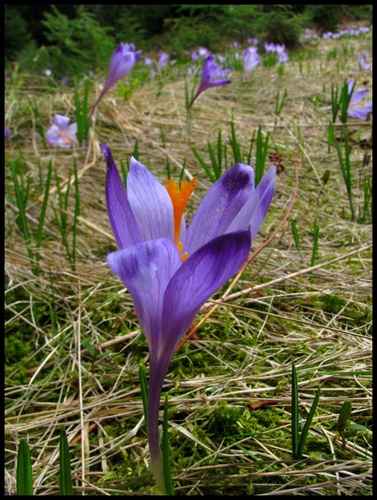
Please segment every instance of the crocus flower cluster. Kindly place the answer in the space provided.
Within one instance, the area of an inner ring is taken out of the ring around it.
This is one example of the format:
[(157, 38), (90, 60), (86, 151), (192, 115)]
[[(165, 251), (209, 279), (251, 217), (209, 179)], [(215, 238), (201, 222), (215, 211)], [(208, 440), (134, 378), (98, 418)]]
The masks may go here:
[(78, 141), (76, 136), (77, 130), (77, 123), (69, 124), (70, 118), (64, 115), (56, 114), (54, 118), (53, 124), (46, 133), (46, 139), (49, 144), (55, 147), (67, 148), (78, 145)]
[(194, 61), (208, 57), (210, 55), (210, 51), (207, 48), (203, 47), (199, 47), (197, 51), (195, 51), (191, 52), (191, 57), (192, 61)]
[(231, 81), (225, 77), (228, 73), (234, 71), (230, 68), (226, 69), (222, 69), (215, 61), (215, 56), (211, 55), (206, 58), (202, 70), (200, 83), (196, 93), (193, 98), (188, 108), (188, 110), (191, 108), (194, 102), (199, 96), (202, 92), (209, 88), (223, 85), (231, 83)]
[(95, 109), (103, 97), (110, 89), (112, 87), (130, 71), (141, 55), (141, 51), (135, 51), (135, 47), (134, 44), (128, 44), (120, 43), (113, 53), (109, 65), (108, 78), (100, 95), (93, 107), (90, 113), (89, 118), (91, 117)]
[[(347, 114), (354, 118), (366, 120), (372, 115), (372, 102), (365, 102), (364, 100), (369, 91), (370, 90), (363, 88), (365, 89), (358, 89), (353, 91), (349, 105), (347, 109)], [(348, 82), (348, 94), (350, 95), (354, 86), (354, 79), (350, 79)]]
[(187, 228), (185, 224), (184, 212), (187, 202), (195, 187), (195, 179), (178, 184), (168, 179), (164, 187), (137, 159), (131, 158), (126, 191), (108, 146), (101, 145), (107, 165), (106, 199), (109, 219), (119, 250), (111, 253), (107, 257), (109, 265), (115, 274), (119, 276), (132, 296), (140, 325), (148, 341), (150, 369), (148, 399), (147, 430), (152, 469), (160, 492), (166, 492), (158, 431), (158, 420), (161, 391), (169, 363), (181, 338), (188, 329), (202, 305), (228, 280), (237, 272), (248, 256), (251, 243), (258, 232), (267, 212), (275, 190), (276, 176), (276, 166), (271, 167), (255, 189), (254, 182), (254, 172), (251, 166), (239, 163), (230, 168), (211, 188), (203, 199)]
[(336, 39), (341, 37), (350, 36), (358, 36), (362, 34), (364, 34), (370, 31), (372, 27), (362, 26), (361, 27), (354, 29), (344, 29), (334, 33), (330, 31), (322, 33), (322, 37), (325, 39)]
[(284, 64), (288, 61), (289, 58), (288, 53), (284, 44), (277, 44), (266, 42), (265, 41), (264, 46), (266, 53), (276, 53), (277, 55), (277, 62)]
[(260, 64), (261, 60), (261, 58), (259, 54), (258, 55), (257, 47), (251, 46), (244, 51), (244, 73), (248, 73), (252, 71)]

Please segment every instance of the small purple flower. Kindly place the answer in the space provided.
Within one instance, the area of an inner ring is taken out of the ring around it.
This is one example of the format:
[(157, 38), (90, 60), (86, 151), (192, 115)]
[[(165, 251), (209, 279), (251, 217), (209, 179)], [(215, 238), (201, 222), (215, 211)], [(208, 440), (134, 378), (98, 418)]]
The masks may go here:
[(11, 134), (10, 130), (7, 128), (5, 128), (5, 138), (9, 137)]
[(146, 57), (144, 59), (145, 65), (150, 66), (154, 64), (154, 60), (152, 58)]
[(192, 61), (195, 61), (199, 59), (202, 59), (209, 56), (210, 55), (210, 51), (207, 48), (203, 47), (199, 47), (197, 51), (198, 52), (192, 52), (191, 55)]
[(120, 45), (116, 48), (111, 57), (109, 65), (108, 77), (105, 85), (99, 97), (91, 110), (89, 117), (89, 119), (102, 98), (109, 90), (112, 87), (130, 71), (141, 55), (141, 50), (135, 52), (135, 48), (134, 44), (128, 44), (120, 43)]
[(160, 52), (159, 55), (159, 59), (157, 63), (157, 65), (160, 69), (161, 68), (165, 67), (168, 63), (169, 57), (170, 57), (169, 54), (168, 54), (164, 52)]
[(69, 80), (67, 76), (62, 76), (60, 82), (61, 85), (65, 85), (67, 84)]
[(187, 228), (183, 214), (188, 199), (195, 187), (195, 179), (178, 184), (168, 179), (165, 187), (138, 161), (131, 157), (126, 193), (109, 147), (101, 144), (107, 166), (106, 194), (109, 219), (119, 250), (108, 254), (107, 261), (114, 273), (121, 278), (133, 300), (140, 325), (148, 341), (149, 353), (149, 381), (147, 430), (152, 470), (161, 493), (166, 492), (158, 431), (160, 397), (164, 380), (170, 361), (181, 338), (188, 329), (202, 305), (237, 272), (247, 258), (252, 241), (258, 232), (267, 212), (275, 190), (276, 178), (276, 166), (271, 167), (255, 189), (254, 182), (254, 171), (251, 166), (239, 163), (230, 168), (211, 188), (203, 199)]
[(209, 55), (206, 59), (203, 66), (202, 71), (200, 83), (197, 91), (188, 108), (188, 110), (191, 108), (194, 102), (203, 91), (209, 88), (223, 85), (231, 83), (231, 81), (225, 77), (228, 73), (233, 71), (231, 68), (227, 69), (221, 69), (221, 67), (216, 64), (214, 55)]
[(77, 131), (77, 123), (73, 123), (69, 125), (70, 119), (69, 117), (62, 115), (56, 114), (54, 118), (54, 122), (53, 124), (46, 133), (46, 139), (49, 144), (55, 147), (68, 148), (72, 146), (72, 145), (76, 146), (78, 142), (76, 135)]
[(274, 43), (264, 42), (264, 46), (266, 53), (272, 52), (276, 52), (276, 45)]
[(372, 68), (372, 63), (368, 63), (366, 59), (366, 58), (370, 56), (369, 52), (365, 50), (366, 51), (361, 52), (361, 53), (358, 58), (359, 64), (361, 70), (367, 70)]
[(277, 52), (277, 62), (283, 64), (287, 63), (289, 59), (288, 53), (286, 50), (282, 50), (284, 51)]
[[(366, 120), (372, 115), (372, 102), (365, 102), (364, 100), (369, 91), (368, 89), (358, 89), (353, 92), (347, 111), (348, 115), (354, 118)], [(350, 79), (348, 82), (348, 94), (350, 94), (354, 85), (354, 79)]]
[(253, 46), (247, 48), (244, 52), (244, 73), (248, 73), (252, 71), (260, 64), (261, 58), (259, 54), (258, 55), (257, 47), (251, 47)]
[(251, 37), (247, 39), (247, 43), (251, 45), (257, 45), (258, 43), (258, 39), (254, 37)]

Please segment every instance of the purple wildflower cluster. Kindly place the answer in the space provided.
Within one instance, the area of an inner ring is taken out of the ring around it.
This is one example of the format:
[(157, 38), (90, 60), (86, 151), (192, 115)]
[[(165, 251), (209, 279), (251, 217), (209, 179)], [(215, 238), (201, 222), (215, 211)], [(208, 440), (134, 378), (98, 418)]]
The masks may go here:
[(285, 64), (289, 59), (288, 53), (286, 48), (284, 44), (277, 44), (266, 42), (265, 41), (264, 46), (266, 53), (276, 53), (277, 55), (277, 61), (280, 63)]
[(150, 73), (150, 77), (153, 78), (156, 76), (156, 68), (158, 72), (159, 71), (163, 68), (167, 66), (170, 57), (168, 53), (161, 51), (158, 54), (158, 60), (156, 61), (150, 57), (146, 57), (144, 58), (144, 62), (146, 66), (151, 67)]
[(373, 28), (372, 27), (362, 26), (361, 27), (354, 29), (344, 29), (334, 33), (330, 31), (322, 33), (322, 37), (325, 39), (336, 39), (341, 37), (358, 36), (362, 34), (368, 33)]

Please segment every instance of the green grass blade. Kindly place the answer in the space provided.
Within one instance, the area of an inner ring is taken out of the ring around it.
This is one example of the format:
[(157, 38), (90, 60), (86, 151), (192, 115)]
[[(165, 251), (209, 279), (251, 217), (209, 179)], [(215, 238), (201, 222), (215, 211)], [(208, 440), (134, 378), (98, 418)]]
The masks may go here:
[(342, 172), (348, 195), (350, 207), (352, 220), (355, 220), (355, 211), (353, 203), (352, 184), (351, 172), (350, 157), (350, 150), (349, 145), (348, 134), (346, 131), (344, 136), (345, 146), (345, 159), (344, 159), (337, 139), (333, 135), (333, 142), (337, 151), (338, 158), (339, 162)]
[(292, 435), (292, 453), (293, 459), (297, 459), (298, 457), (299, 436), (299, 432), (298, 428), (299, 424), (298, 399), (298, 391), (297, 374), (295, 365), (292, 360), (292, 385), (291, 394), (292, 392), (291, 403), (292, 408), (291, 411)]
[(332, 85), (331, 92), (331, 96), (332, 116), (332, 123), (335, 123), (336, 121), (340, 105), (340, 98), (338, 98), (339, 91), (337, 86)]
[(349, 419), (351, 415), (352, 409), (352, 405), (351, 401), (347, 400), (343, 402), (339, 415), (338, 420), (338, 431), (343, 431), (343, 430), (347, 425)]
[(174, 495), (174, 491), (171, 473), (171, 465), (169, 455), (168, 429), (168, 397), (165, 393), (164, 412), (163, 426), (162, 447), (163, 460), (164, 474), (166, 493), (169, 495)]
[(235, 163), (241, 163), (242, 161), (239, 144), (238, 143), (236, 136), (236, 134), (233, 119), (231, 122), (231, 135), (229, 139), (233, 151), (234, 159)]
[(191, 146), (192, 151), (202, 167), (205, 171), (209, 179), (214, 183), (216, 180), (212, 173), (202, 158), (193, 146)]
[(72, 236), (72, 248), (71, 252), (72, 264), (72, 270), (75, 271), (76, 269), (75, 263), (76, 253), (76, 244), (77, 228), (78, 220), (80, 213), (80, 202), (79, 185), (76, 158), (74, 158), (74, 176), (75, 198), (74, 217), (73, 221)]
[(303, 451), (307, 438), (310, 427), (316, 410), (318, 405), (319, 400), (321, 391), (319, 387), (316, 393), (311, 409), (302, 431), (298, 447), (297, 454), (297, 459), (301, 460), (303, 452)]
[(60, 495), (73, 495), (72, 481), (69, 450), (68, 442), (65, 427), (63, 424), (60, 431), (59, 451), (60, 471)]
[(128, 173), (127, 169), (122, 159), (120, 161), (121, 170), (123, 179), (123, 183), (125, 187), (126, 186), (126, 182)]
[(141, 393), (142, 398), (144, 415), (145, 423), (147, 425), (148, 402), (148, 385), (145, 372), (145, 368), (143, 364), (139, 364), (139, 377), (140, 381)]
[[(44, 223), (48, 200), (52, 174), (52, 162), (50, 161), (48, 166), (48, 170), (46, 182), (45, 187), (44, 196), (42, 204), (41, 212), (38, 225), (36, 237), (36, 247), (38, 250), (41, 246)], [(36, 250), (36, 261), (39, 262), (40, 260), (40, 252)]]
[(220, 175), (218, 176), (221, 176), (222, 164), (222, 153), (223, 149), (222, 142), (221, 130), (220, 128), (218, 132), (217, 145), (217, 153), (218, 159), (219, 173)]
[[(27, 248), (28, 255), (31, 262), (34, 260), (33, 250), (30, 247), (30, 235), (26, 216), (25, 203), (25, 196), (22, 190), (18, 181), (17, 175), (14, 164), (10, 163), (11, 172), (15, 191), (17, 205), (19, 212), (20, 228), (24, 237)], [(33, 267), (33, 274), (39, 275), (39, 269)]]
[(346, 79), (345, 78), (341, 93), (339, 106), (341, 106), (341, 120), (343, 123), (347, 123), (348, 115), (347, 111), (355, 88), (356, 82), (354, 80), (354, 84), (351, 90), (350, 94), (348, 94), (348, 83)]
[(208, 149), (212, 165), (212, 168), (214, 172), (216, 180), (217, 178), (218, 180), (221, 175), (221, 171), (220, 170), (216, 159), (214, 150), (209, 141), (208, 140), (207, 146), (208, 144)]
[(17, 496), (33, 495), (33, 487), (32, 472), (30, 452), (29, 448), (25, 439), (21, 439), (18, 450), (17, 460), (16, 483)]
[(257, 149), (256, 156), (255, 179), (255, 186), (257, 186), (261, 180), (263, 176), (268, 147), (269, 133), (267, 133), (266, 139), (267, 140), (263, 141), (261, 126), (259, 125), (257, 135)]
[(296, 247), (299, 253), (301, 261), (302, 263), (304, 260), (302, 255), (302, 251), (299, 238), (298, 232), (295, 221), (294, 219), (291, 219), (291, 226), (294, 239)]

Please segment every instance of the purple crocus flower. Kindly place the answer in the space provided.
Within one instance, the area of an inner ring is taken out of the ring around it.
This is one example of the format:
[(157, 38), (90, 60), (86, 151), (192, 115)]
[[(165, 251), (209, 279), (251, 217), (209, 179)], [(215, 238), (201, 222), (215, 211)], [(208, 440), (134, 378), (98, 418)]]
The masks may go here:
[(5, 128), (5, 138), (9, 137), (11, 133), (9, 129), (7, 128)]
[(211, 55), (206, 58), (203, 66), (202, 71), (200, 83), (198, 89), (189, 106), (188, 110), (191, 108), (194, 102), (203, 91), (209, 88), (223, 85), (231, 83), (231, 81), (225, 77), (228, 73), (234, 71), (230, 68), (226, 69), (222, 69), (215, 61), (215, 56)]
[[(365, 89), (360, 89), (354, 90), (349, 104), (347, 110), (348, 115), (354, 118), (360, 119), (367, 120), (372, 113), (372, 102), (365, 102), (364, 100), (369, 91), (370, 90), (363, 88)], [(354, 79), (350, 79), (348, 82), (348, 94), (351, 94), (352, 90), (354, 86)]]
[(365, 50), (361, 52), (358, 58), (359, 64), (361, 70), (367, 70), (372, 68), (372, 63), (368, 63), (366, 59), (367, 58), (370, 56), (369, 52)]
[(177, 184), (169, 179), (164, 186), (140, 163), (132, 157), (127, 178), (127, 193), (124, 187), (109, 147), (101, 144), (107, 166), (106, 196), (109, 219), (119, 250), (107, 255), (107, 259), (110, 267), (121, 279), (132, 296), (140, 325), (148, 341), (150, 370), (149, 377), (147, 430), (152, 470), (161, 493), (166, 492), (158, 433), (158, 420), (161, 391), (169, 363), (181, 338), (188, 329), (202, 305), (237, 272), (247, 258), (251, 243), (263, 222), (275, 190), (276, 176), (276, 166), (271, 167), (255, 189), (254, 184), (254, 172), (251, 166), (239, 163), (230, 168), (211, 188), (202, 200), (187, 229), (183, 213), (188, 199), (195, 187), (195, 179)]
[(252, 71), (260, 64), (261, 58), (259, 54), (258, 55), (257, 47), (252, 46), (247, 48), (244, 52), (244, 73), (248, 73)]
[(159, 59), (157, 63), (157, 65), (160, 69), (161, 68), (165, 67), (168, 63), (169, 57), (170, 57), (169, 54), (166, 53), (162, 51), (160, 52), (159, 53)]
[(58, 114), (55, 114), (53, 125), (50, 127), (46, 133), (46, 139), (49, 144), (55, 147), (59, 146), (60, 147), (65, 149), (78, 144), (78, 141), (76, 136), (77, 130), (77, 123), (69, 124), (70, 118), (66, 116)]
[(95, 109), (103, 97), (109, 90), (112, 87), (130, 71), (141, 55), (141, 50), (135, 52), (135, 48), (134, 44), (127, 44), (121, 43), (114, 51), (110, 60), (109, 67), (108, 77), (104, 87), (99, 97), (93, 107), (90, 113), (89, 118), (91, 117)]

